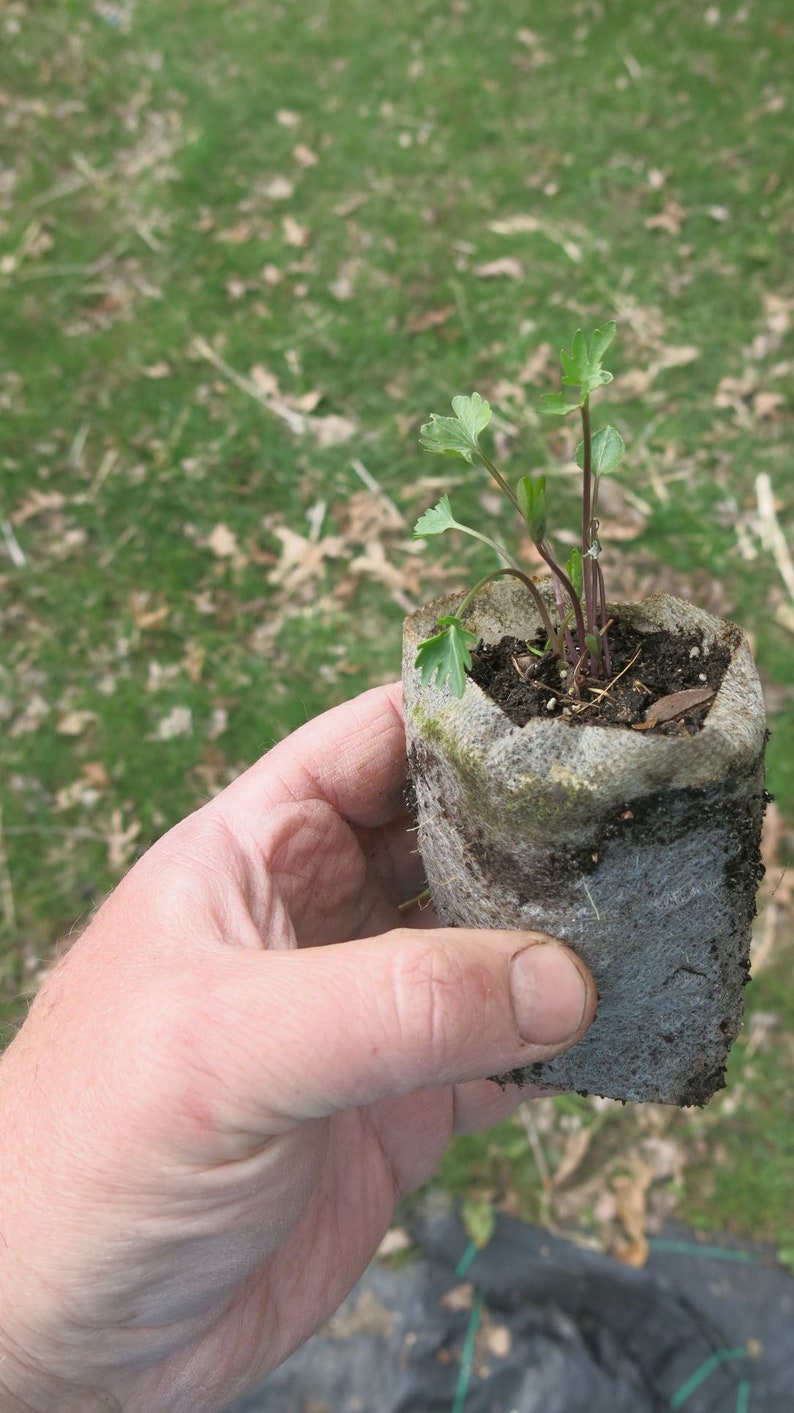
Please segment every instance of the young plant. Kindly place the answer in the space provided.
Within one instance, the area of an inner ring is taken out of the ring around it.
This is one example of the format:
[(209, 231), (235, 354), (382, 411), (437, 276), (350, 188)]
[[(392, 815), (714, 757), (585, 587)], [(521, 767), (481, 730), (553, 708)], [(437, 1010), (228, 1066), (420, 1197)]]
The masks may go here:
[(452, 398), (453, 417), (434, 415), (419, 433), (422, 445), (432, 453), (457, 456), (485, 468), (520, 515), (532, 540), (549, 569), (554, 589), (556, 618), (549, 611), (535, 583), (505, 548), (488, 536), (456, 520), (447, 494), (421, 517), (413, 530), (416, 539), (458, 529), (493, 548), (503, 566), (479, 581), (465, 596), (456, 613), (438, 619), (438, 632), (420, 644), (415, 662), (424, 683), (449, 681), (452, 694), (462, 697), (471, 663), (470, 645), (477, 640), (462, 620), (476, 594), (489, 582), (506, 575), (520, 579), (534, 600), (547, 637), (547, 648), (559, 660), (571, 697), (580, 697), (584, 682), (605, 679), (610, 671), (604, 579), (599, 562), (598, 494), (601, 477), (615, 470), (624, 455), (624, 444), (618, 432), (610, 426), (591, 431), (590, 394), (613, 380), (602, 360), (616, 333), (614, 320), (586, 336), (580, 329), (574, 336), (570, 352), (561, 351), (564, 386), (578, 390), (578, 400), (571, 400), (562, 392), (543, 396), (543, 411), (559, 417), (580, 412), (583, 437), (576, 450), (576, 461), (582, 472), (581, 540), (562, 567), (547, 536), (546, 477), (521, 476), (514, 490), (480, 445), (480, 436), (491, 420), (491, 407), (478, 393)]

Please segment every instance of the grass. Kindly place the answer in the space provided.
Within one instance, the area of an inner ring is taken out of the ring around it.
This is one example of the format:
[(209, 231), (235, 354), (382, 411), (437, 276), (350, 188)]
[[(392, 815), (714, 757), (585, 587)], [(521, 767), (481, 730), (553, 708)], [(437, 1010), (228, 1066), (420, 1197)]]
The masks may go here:
[[(397, 671), (401, 613), (487, 564), (462, 544), (439, 556), (409, 543), (412, 521), (435, 497), (438, 464), (417, 450), (418, 424), (475, 385), (500, 411), (501, 462), (513, 477), (533, 467), (565, 468), (574, 433), (542, 422), (536, 406), (575, 327), (618, 319), (617, 373), (607, 414), (627, 440), (627, 465), (605, 511), (606, 570), (617, 594), (662, 584), (734, 616), (751, 630), (772, 709), (769, 779), (784, 821), (777, 864), (790, 855), (794, 797), (791, 605), (758, 513), (757, 475), (770, 476), (783, 528), (791, 517), (792, 221), (787, 100), (794, 27), (786, 0), (722, 10), (707, 4), (532, 6), (509, 0), (497, 7), (396, 0), (385, 11), (354, 0), (290, 3), (37, 5), (11, 0), (1, 15), (0, 86), (5, 123), (0, 141), (0, 453), (2, 717), (1, 1017), (11, 1032), (55, 940), (80, 923), (141, 848), (306, 717)], [(735, 1052), (729, 1090), (701, 1116), (603, 1110), (576, 1099), (540, 1109), (534, 1150), (519, 1122), (453, 1147), (441, 1175), (448, 1186), (562, 1222), (607, 1229), (615, 1177), (657, 1158), (650, 1200), (697, 1222), (792, 1244), (785, 1194), (794, 1155), (787, 1100), (792, 1077), (791, 910), (776, 903), (774, 945), (750, 997), (750, 1022)], [(481, 516), (487, 488), (460, 472), (454, 498), (461, 516)], [(559, 1189), (538, 1182), (538, 1151), (551, 1179), (578, 1142), (583, 1158)], [(396, 520), (351, 464), (357, 458), (399, 510)], [(555, 521), (570, 515), (569, 480), (560, 475)]]

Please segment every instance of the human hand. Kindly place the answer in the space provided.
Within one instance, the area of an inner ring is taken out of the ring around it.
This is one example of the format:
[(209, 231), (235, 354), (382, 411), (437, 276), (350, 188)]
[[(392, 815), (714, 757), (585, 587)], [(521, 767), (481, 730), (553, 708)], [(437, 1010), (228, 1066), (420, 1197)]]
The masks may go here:
[(229, 788), (162, 838), (133, 868), (45, 983), (0, 1068), (0, 1409), (53, 1413), (121, 1409), (131, 1413), (215, 1411), (260, 1380), (326, 1319), (357, 1280), (389, 1224), (397, 1198), (427, 1179), (452, 1134), (492, 1124), (528, 1095), (527, 1089), (503, 1092), (482, 1076), (547, 1058), (577, 1041), (592, 1019), (595, 995), (589, 974), (564, 948), (534, 934), (439, 929), (428, 909), (399, 909), (423, 887), (422, 869), (402, 800), (405, 749), (398, 687), (378, 688), (316, 720), (276, 747)]

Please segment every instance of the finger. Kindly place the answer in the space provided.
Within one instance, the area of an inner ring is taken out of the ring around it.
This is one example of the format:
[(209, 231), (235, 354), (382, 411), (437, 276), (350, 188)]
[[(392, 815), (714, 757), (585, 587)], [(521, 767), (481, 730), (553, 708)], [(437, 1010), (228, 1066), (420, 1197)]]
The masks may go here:
[(503, 1121), (515, 1113), (524, 1102), (545, 1097), (552, 1097), (557, 1091), (543, 1089), (533, 1084), (523, 1084), (510, 1081), (498, 1083), (494, 1078), (459, 1085), (454, 1088), (454, 1133), (459, 1134), (476, 1133)]
[(350, 824), (369, 827), (383, 825), (403, 811), (406, 773), (404, 730), (399, 683), (373, 689), (307, 723), (268, 752), (212, 803), (224, 812), (232, 826), (238, 821), (250, 827), (266, 828), (268, 811), (276, 804), (315, 799), (326, 800)]
[(588, 970), (569, 950), (537, 933), (491, 932), (445, 929), (429, 932), (401, 929), (383, 936), (314, 950), (233, 957), (216, 977), (201, 1021), (201, 1065), (217, 1075), (221, 1094), (238, 1097), (248, 1118), (257, 1113), (262, 1134), (280, 1131), (293, 1123), (432, 1086), (460, 1083), (550, 1058), (580, 1038), (592, 1019), (596, 993)]

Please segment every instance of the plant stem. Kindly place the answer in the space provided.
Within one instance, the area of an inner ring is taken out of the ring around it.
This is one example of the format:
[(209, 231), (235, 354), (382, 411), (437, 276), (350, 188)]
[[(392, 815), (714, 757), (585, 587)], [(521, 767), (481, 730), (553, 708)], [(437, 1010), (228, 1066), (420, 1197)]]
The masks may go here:
[(602, 629), (600, 636), (602, 647), (605, 673), (608, 679), (611, 673), (611, 657), (606, 629), (607, 619), (606, 594), (603, 572), (598, 561), (594, 561), (596, 573)]
[(588, 631), (592, 633), (596, 627), (594, 562), (588, 555), (592, 542), (592, 435), (588, 395), (581, 404), (581, 416), (583, 432), (582, 526), (583, 584), (584, 600)]
[(568, 577), (555, 561), (545, 540), (536, 546), (539, 552), (551, 571), (553, 576), (559, 580), (569, 597), (574, 613), (580, 653), (587, 653), (586, 642), (587, 632), (580, 602), (573, 585)]
[(515, 509), (521, 514), (518, 500), (516, 495), (502, 474), (490, 460), (484, 452), (479, 448), (479, 454), (483, 464), (504, 494), (508, 497)]
[(519, 567), (517, 563), (505, 548), (489, 537), (477, 531), (470, 527), (453, 520), (450, 524), (450, 528), (454, 528), (478, 540), (492, 548), (507, 564), (517, 571)]
[[(460, 620), (476, 595), (488, 584), (502, 577), (511, 576), (520, 580), (528, 590), (541, 617), (544, 629), (550, 642), (557, 644), (559, 636), (553, 625), (545, 604), (536, 586), (529, 577), (519, 569), (505, 568), (493, 572), (479, 581), (465, 596), (459, 606), (456, 615)], [(559, 656), (559, 651), (555, 649), (555, 654)]]

